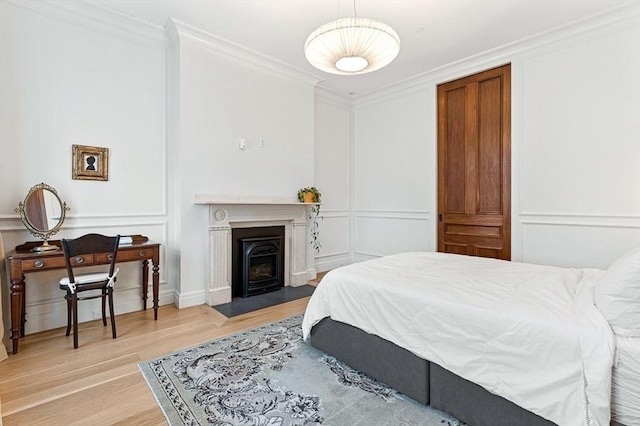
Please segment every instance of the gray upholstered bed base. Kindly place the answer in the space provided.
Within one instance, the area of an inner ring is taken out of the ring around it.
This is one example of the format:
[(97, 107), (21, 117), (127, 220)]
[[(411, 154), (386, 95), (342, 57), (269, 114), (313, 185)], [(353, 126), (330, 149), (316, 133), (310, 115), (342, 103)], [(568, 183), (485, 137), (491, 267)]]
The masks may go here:
[(311, 345), (361, 371), (385, 383), (415, 400), (448, 413), (472, 426), (549, 426), (555, 424), (528, 411), (505, 399), (489, 392), (483, 388), (454, 374), (434, 363), (427, 361), (388, 341), (346, 324), (326, 318), (312, 328), (310, 341)]

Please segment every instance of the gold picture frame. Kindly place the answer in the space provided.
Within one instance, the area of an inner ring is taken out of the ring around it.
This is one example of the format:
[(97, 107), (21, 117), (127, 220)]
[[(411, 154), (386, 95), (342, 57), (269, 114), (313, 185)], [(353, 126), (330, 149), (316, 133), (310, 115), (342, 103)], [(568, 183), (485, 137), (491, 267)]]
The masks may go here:
[(93, 180), (108, 181), (108, 162), (109, 148), (80, 145), (72, 145), (73, 150), (72, 165), (73, 163), (72, 174), (72, 178), (78, 180)]

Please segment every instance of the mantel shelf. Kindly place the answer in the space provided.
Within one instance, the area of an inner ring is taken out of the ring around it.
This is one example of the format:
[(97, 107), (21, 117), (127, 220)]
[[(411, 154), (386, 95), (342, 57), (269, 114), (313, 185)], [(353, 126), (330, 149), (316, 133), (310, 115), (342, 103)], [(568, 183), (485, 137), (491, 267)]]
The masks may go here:
[(195, 204), (204, 205), (308, 205), (321, 204), (319, 203), (303, 203), (299, 201), (283, 197), (271, 197), (249, 196), (214, 195), (202, 194), (196, 194), (195, 199)]

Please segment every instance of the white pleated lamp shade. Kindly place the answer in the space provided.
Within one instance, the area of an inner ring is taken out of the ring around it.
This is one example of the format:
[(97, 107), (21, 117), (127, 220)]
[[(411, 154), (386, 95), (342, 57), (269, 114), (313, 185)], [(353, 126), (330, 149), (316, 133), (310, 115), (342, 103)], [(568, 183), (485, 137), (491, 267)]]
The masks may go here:
[(398, 34), (386, 24), (368, 18), (343, 18), (323, 25), (313, 32), (308, 38), (305, 44), (305, 55), (307, 59), (314, 67), (329, 73), (344, 75), (362, 74), (377, 70), (387, 65), (395, 59), (400, 49), (400, 40)]

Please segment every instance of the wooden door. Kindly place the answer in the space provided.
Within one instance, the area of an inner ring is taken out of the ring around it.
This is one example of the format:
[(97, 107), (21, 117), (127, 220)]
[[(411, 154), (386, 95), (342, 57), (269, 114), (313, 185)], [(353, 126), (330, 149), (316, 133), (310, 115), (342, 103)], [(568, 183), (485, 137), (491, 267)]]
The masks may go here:
[(438, 251), (511, 260), (510, 212), (510, 64), (437, 86), (438, 88)]

